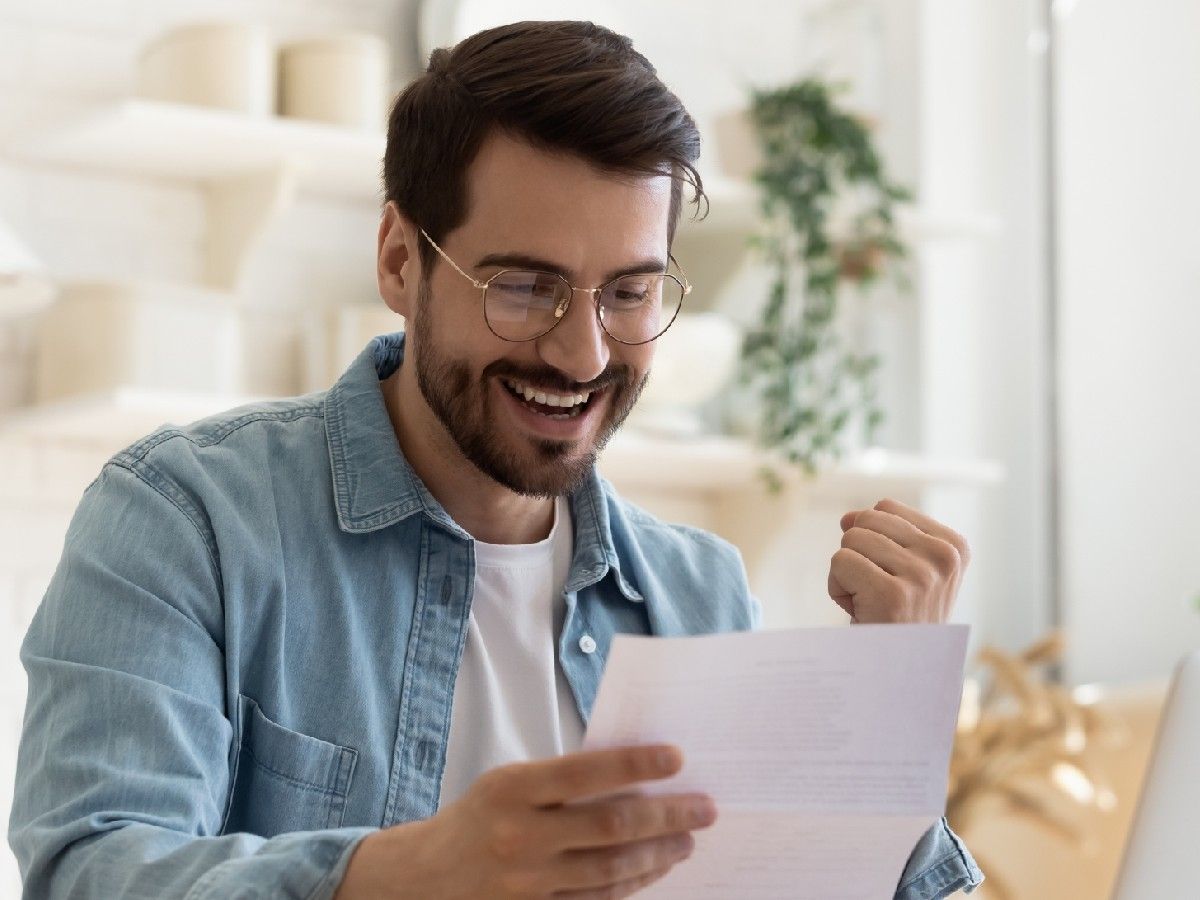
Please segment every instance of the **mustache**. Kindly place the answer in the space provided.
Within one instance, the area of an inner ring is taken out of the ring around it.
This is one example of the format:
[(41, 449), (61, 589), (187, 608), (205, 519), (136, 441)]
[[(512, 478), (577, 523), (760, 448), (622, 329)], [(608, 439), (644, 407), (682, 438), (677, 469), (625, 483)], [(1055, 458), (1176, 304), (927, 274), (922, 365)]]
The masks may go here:
[(632, 384), (634, 380), (632, 367), (625, 365), (609, 366), (596, 378), (586, 382), (579, 382), (567, 377), (560, 371), (550, 366), (526, 367), (516, 365), (506, 360), (496, 360), (485, 367), (480, 375), (483, 380), (493, 377), (503, 377), (530, 383), (554, 392), (569, 393), (594, 392), (610, 385), (623, 386)]

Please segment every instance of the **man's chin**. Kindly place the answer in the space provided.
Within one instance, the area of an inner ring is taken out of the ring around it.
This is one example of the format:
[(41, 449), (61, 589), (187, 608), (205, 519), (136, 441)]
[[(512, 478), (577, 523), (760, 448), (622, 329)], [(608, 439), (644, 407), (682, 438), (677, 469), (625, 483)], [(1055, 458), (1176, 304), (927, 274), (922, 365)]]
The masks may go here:
[(533, 497), (554, 497), (568, 495), (576, 490), (587, 478), (597, 459), (596, 450), (580, 450), (578, 441), (560, 441), (545, 439), (533, 439), (528, 441), (524, 452), (509, 454), (502, 460), (488, 460), (486, 466), (479, 466), (483, 472), (516, 493)]

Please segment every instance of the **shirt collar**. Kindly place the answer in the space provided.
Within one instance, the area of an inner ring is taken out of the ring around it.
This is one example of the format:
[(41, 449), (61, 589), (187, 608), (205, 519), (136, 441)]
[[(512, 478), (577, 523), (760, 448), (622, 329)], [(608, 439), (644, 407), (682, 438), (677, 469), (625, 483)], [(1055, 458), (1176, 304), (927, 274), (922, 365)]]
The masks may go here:
[[(394, 373), (403, 360), (405, 333), (399, 332), (374, 337), (326, 394), (324, 412), (339, 529), (348, 533), (365, 533), (379, 530), (420, 512), (458, 536), (471, 540), (470, 536), (454, 522), (421, 481), (401, 452), (379, 382)], [(611, 531), (608, 502), (611, 490), (593, 468), (569, 499), (574, 520), (575, 546), (566, 589), (573, 592), (596, 583), (611, 571), (620, 591), (630, 600), (639, 601), (643, 599), (621, 573)]]

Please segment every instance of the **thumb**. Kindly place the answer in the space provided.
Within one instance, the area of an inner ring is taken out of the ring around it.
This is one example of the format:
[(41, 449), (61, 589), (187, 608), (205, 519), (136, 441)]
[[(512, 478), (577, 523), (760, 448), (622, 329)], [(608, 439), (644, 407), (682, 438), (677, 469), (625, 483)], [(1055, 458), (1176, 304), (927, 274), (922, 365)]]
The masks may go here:
[(854, 599), (853, 594), (843, 587), (839, 581), (831, 568), (828, 578), (828, 593), (832, 600), (848, 614), (854, 616)]

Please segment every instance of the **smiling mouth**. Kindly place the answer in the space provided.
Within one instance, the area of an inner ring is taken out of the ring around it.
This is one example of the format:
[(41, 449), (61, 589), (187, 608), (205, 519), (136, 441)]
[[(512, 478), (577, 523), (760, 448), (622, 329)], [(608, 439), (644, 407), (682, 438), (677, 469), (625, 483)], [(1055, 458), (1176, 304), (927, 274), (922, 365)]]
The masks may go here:
[(550, 419), (563, 420), (575, 418), (588, 408), (593, 398), (600, 391), (590, 391), (566, 394), (550, 392), (517, 379), (501, 378), (501, 383), (510, 394), (528, 409)]

